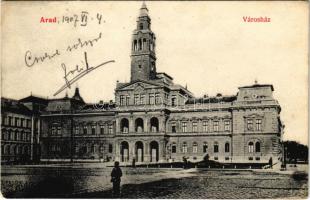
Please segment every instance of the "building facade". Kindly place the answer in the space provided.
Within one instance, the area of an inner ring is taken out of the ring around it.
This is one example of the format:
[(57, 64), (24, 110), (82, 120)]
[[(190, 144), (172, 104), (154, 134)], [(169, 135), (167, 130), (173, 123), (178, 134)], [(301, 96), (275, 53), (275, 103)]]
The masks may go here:
[(107, 103), (101, 102), (94, 104), (85, 103), (77, 88), (73, 97), (67, 97), (47, 100), (46, 106), (40, 114), (40, 157), (42, 161), (112, 161), (117, 160), (124, 163), (135, 161), (139, 163), (153, 163), (182, 161), (184, 157), (193, 162), (208, 159), (223, 163), (258, 163), (279, 162), (281, 158), (283, 127), (280, 118), (281, 107), (273, 95), (274, 87), (270, 85), (255, 84), (250, 86), (240, 87), (237, 95), (227, 96), (219, 94), (213, 97), (205, 96), (197, 99), (187, 88), (173, 82), (173, 78), (165, 73), (157, 72), (156, 59), (156, 38), (151, 29), (151, 21), (147, 8), (143, 2), (137, 21), (137, 25), (132, 35), (131, 66), (131, 81), (126, 83), (117, 82), (115, 90), (115, 100)]
[(1, 163), (23, 163), (33, 161), (40, 161), (40, 115), (39, 111), (43, 102), (43, 105), (48, 102), (44, 100), (39, 98), (34, 98), (30, 97), (24, 99), (18, 100), (3, 98), (1, 98)]

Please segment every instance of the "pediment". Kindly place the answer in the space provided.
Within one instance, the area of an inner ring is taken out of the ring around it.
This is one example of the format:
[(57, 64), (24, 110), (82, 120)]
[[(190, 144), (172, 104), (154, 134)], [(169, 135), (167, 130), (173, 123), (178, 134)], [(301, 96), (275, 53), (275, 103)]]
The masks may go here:
[(146, 90), (144, 89), (155, 88), (159, 86), (159, 85), (147, 82), (142, 81), (138, 81), (136, 82), (130, 83), (123, 85), (116, 90), (132, 90), (140, 92)]

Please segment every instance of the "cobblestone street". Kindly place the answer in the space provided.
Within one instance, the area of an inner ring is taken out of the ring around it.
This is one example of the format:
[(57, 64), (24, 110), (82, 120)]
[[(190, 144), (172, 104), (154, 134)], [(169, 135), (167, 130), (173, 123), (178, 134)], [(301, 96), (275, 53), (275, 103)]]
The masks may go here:
[[(273, 173), (258, 173), (250, 171), (227, 171), (223, 172), (219, 171), (197, 171), (199, 172), (194, 172), (192, 177), (186, 177), (178, 179), (167, 179), (159, 181), (142, 184), (127, 184), (122, 187), (122, 194), (121, 198), (171, 198), (169, 199), (183, 198), (187, 199), (196, 198), (210, 199), (217, 198), (230, 199), (265, 198), (306, 198), (308, 193), (307, 184), (307, 179), (295, 180), (292, 176)], [(112, 198), (111, 191), (90, 193), (88, 194), (80, 195), (77, 197), (98, 198)]]
[[(230, 198), (236, 199), (257, 198), (306, 198), (308, 194), (308, 176), (304, 171), (289, 171), (253, 170), (215, 169), (189, 169), (185, 170), (181, 169), (147, 168), (134, 168), (124, 167), (122, 181), (121, 198), (179, 198), (188, 199), (193, 198), (202, 199), (219, 198), (223, 199)], [(9, 166), (2, 168), (1, 187), (2, 194), (6, 197), (15, 198), (113, 198), (110, 177), (111, 168), (97, 165), (69, 166), (52, 166)]]

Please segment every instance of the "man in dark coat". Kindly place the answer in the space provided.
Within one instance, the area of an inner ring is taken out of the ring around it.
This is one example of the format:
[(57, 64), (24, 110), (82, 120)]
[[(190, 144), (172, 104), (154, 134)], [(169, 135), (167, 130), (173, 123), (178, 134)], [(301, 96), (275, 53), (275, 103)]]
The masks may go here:
[(111, 173), (111, 181), (113, 184), (113, 197), (119, 197), (120, 195), (120, 184), (122, 175), (122, 171), (119, 166), (119, 162), (116, 161), (114, 164), (114, 167)]

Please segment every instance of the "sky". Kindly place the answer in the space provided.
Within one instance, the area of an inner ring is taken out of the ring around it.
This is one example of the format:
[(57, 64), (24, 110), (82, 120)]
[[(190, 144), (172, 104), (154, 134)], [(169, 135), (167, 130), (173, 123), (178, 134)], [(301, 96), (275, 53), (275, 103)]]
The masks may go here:
[[(224, 95), (236, 95), (239, 87), (254, 84), (255, 80), (260, 84), (274, 84), (274, 96), (279, 102), (282, 108), (281, 117), (285, 125), (284, 140), (295, 140), (304, 144), (308, 144), (308, 90), (307, 86), (308, 76), (308, 2), (271, 1), (225, 2), (189, 2), (157, 2), (146, 2), (152, 22), (151, 28), (156, 35), (156, 41), (157, 71), (166, 73), (174, 78), (174, 82), (184, 85), (198, 97), (208, 94), (210, 96), (220, 93)], [(114, 100), (114, 92), (116, 81), (125, 82), (130, 80), (130, 63), (131, 35), (136, 26), (136, 21), (142, 2), (66, 2), (2, 2), (2, 54), (1, 71), (2, 81), (1, 88), (2, 96), (17, 99), (25, 97), (31, 94), (42, 97), (55, 98), (63, 97), (67, 92), (70, 97), (74, 92), (74, 88), (79, 87), (82, 96), (86, 102), (93, 102)], [(116, 62), (104, 65), (85, 76), (72, 85), (71, 89), (67, 89), (56, 96), (52, 95), (65, 83), (63, 65), (69, 70), (74, 70), (76, 65), (85, 66), (84, 52), (87, 52), (88, 64), (92, 66), (111, 60)], [(51, 59), (47, 59), (28, 68), (25, 62), (26, 51), (31, 52), (32, 58), (42, 56), (46, 53), (53, 55), (57, 49), (60, 53)], [(75, 49), (70, 52), (66, 51), (67, 46), (76, 44), (79, 38), (83, 41), (98, 38), (101, 32), (101, 37), (93, 45)], [(250, 23), (244, 22), (243, 17), (270, 17), (270, 23)], [(81, 26), (81, 12), (87, 12), (87, 26)], [(57, 23), (40, 23), (41, 18), (57, 18)], [(75, 18), (79, 20), (74, 27)], [(69, 22), (63, 19), (70, 19), (74, 21)], [(101, 19), (100, 24), (97, 16)]]

